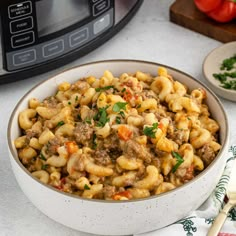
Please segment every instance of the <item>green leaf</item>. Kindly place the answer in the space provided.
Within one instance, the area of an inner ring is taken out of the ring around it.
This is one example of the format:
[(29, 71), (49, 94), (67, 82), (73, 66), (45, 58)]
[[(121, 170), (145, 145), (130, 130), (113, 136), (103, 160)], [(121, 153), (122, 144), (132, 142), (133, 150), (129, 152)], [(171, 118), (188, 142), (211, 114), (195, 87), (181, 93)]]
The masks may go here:
[(46, 161), (46, 159), (44, 155), (43, 156), (42, 151), (39, 156), (40, 159)]
[(50, 166), (47, 164), (43, 165), (42, 165), (41, 169), (44, 170), (45, 170)]
[(96, 149), (97, 148), (97, 144), (96, 139), (97, 137), (95, 133), (94, 132), (92, 139), (92, 149)]
[(226, 81), (227, 81), (227, 77), (225, 73), (221, 73), (217, 74), (215, 73), (214, 72), (213, 77), (218, 80), (222, 83)]
[(146, 126), (143, 131), (144, 134), (149, 137), (154, 138), (155, 138), (155, 134), (157, 130), (158, 126), (158, 123), (153, 123), (153, 125), (149, 127), (150, 126)]
[(174, 174), (179, 167), (184, 161), (184, 160), (180, 154), (176, 152), (172, 151), (173, 158), (174, 157), (175, 157), (177, 161), (177, 162), (173, 168), (172, 171)]
[(88, 124), (91, 124), (91, 119), (87, 117), (86, 117), (84, 121)]
[(59, 124), (55, 125), (58, 127), (64, 125), (66, 123), (63, 121), (61, 121), (57, 123)]
[(119, 115), (121, 115), (122, 118), (125, 118), (125, 114), (122, 110), (121, 112), (120, 110)]
[(227, 69), (225, 70), (229, 70), (228, 71), (234, 68), (234, 64), (236, 63), (236, 55), (235, 55), (232, 57), (224, 59), (220, 68), (222, 70)]
[(236, 54), (234, 56), (224, 59), (221, 65), (220, 70), (226, 70), (222, 73), (217, 73), (219, 74), (214, 73), (213, 76), (216, 79), (220, 82), (220, 86), (226, 89), (236, 90)]
[(85, 191), (86, 190), (90, 190), (90, 188), (86, 183), (84, 186)]
[(98, 112), (94, 117), (93, 119), (96, 121), (97, 121), (97, 122), (96, 126), (100, 127), (104, 127), (106, 123), (110, 120), (107, 116), (107, 112), (106, 111), (109, 106), (105, 106), (107, 107), (99, 108)]
[(114, 86), (104, 86), (106, 87), (96, 88), (95, 87), (95, 91), (97, 92), (106, 91), (104, 90), (109, 90), (110, 88), (114, 88)]
[(114, 104), (112, 110), (115, 112), (120, 112), (120, 110), (126, 110), (126, 105), (129, 103), (125, 102), (118, 102)]
[(116, 117), (116, 122), (117, 124), (121, 124), (121, 117), (117, 116)]

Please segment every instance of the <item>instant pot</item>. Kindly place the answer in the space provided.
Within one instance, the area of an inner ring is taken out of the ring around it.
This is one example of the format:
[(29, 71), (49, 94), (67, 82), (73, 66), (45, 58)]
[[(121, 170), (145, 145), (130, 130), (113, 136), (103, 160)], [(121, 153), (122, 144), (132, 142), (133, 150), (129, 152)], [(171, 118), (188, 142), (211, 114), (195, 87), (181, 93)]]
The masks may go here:
[(141, 5), (144, 0), (47, 0), (5, 0), (0, 2), (0, 33), (1, 37), (0, 58), (0, 84), (27, 78), (56, 68), (79, 58), (104, 43), (122, 28), (132, 17)]

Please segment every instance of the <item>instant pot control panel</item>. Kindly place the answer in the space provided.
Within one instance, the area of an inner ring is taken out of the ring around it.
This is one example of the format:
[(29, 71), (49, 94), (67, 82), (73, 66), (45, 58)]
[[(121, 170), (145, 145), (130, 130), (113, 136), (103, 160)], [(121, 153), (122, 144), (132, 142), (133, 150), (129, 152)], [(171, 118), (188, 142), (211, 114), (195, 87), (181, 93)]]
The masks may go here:
[(125, 26), (134, 15), (142, 4), (143, 0), (46, 0), (5, 0), (0, 2), (0, 39), (1, 43), (0, 50), (0, 84), (27, 78), (43, 73), (62, 66), (70, 62), (78, 59), (82, 56), (99, 47)]
[(5, 6), (3, 10), (1, 7), (2, 39), (2, 43), (4, 62), (4, 69), (11, 72), (12, 71), (20, 70), (44, 63), (50, 61), (80, 48), (99, 37), (103, 33), (109, 30), (114, 25), (114, 4), (112, 0), (94, 0), (90, 1), (84, 0), (80, 1), (64, 0), (40, 0), (38, 1), (29, 0), (25, 1), (19, 1)]

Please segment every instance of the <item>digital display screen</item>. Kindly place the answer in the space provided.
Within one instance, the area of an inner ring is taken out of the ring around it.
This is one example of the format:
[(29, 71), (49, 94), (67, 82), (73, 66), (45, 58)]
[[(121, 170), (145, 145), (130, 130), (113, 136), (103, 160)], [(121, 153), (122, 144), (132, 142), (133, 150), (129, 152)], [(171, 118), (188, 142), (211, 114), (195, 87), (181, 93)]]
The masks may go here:
[(37, 23), (38, 29), (38, 33), (39, 37), (40, 37), (56, 32), (74, 24), (88, 17), (90, 14), (88, 2), (87, 0), (41, 0), (36, 2)]

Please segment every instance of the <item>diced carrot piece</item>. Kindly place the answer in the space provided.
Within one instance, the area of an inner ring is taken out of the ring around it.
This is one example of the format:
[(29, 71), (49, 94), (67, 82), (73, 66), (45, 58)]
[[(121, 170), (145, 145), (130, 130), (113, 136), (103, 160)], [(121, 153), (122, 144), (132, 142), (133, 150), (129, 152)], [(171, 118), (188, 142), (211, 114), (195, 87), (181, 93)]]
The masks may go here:
[(76, 153), (74, 152), (78, 151), (78, 147), (76, 143), (72, 141), (67, 141), (69, 142), (65, 142), (65, 145), (68, 153), (71, 154)]
[(127, 126), (123, 125), (121, 125), (120, 127), (119, 125), (118, 132), (118, 137), (123, 140), (126, 141), (130, 139), (133, 133), (132, 130), (130, 130)]
[(158, 126), (159, 129), (160, 127), (161, 131), (164, 127), (163, 123), (159, 123)]

